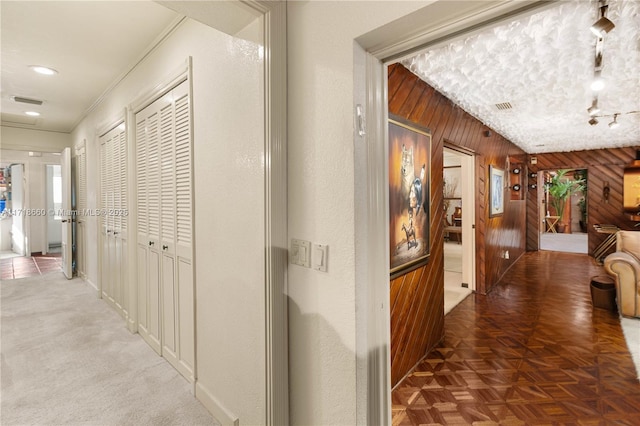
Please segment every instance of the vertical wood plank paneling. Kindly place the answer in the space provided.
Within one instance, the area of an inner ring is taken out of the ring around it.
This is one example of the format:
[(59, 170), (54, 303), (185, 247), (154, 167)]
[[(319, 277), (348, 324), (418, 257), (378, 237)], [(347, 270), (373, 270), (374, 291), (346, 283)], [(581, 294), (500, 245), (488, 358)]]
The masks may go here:
[[(431, 130), (432, 136), (430, 199), (431, 218), (440, 218), (443, 207), (442, 187), (443, 183), (442, 171), (444, 142), (474, 151), (476, 155), (476, 236), (477, 292), (486, 293), (525, 250), (525, 223), (526, 201), (506, 202), (504, 216), (489, 219), (486, 209), (488, 163), (505, 169), (509, 155), (524, 155), (523, 151), (495, 132), (489, 137), (484, 136), (485, 126), (399, 64), (389, 66), (388, 82), (389, 112), (406, 118)], [(444, 317), (444, 287), (443, 224), (441, 220), (432, 219), (430, 228), (432, 237), (429, 264), (391, 281), (391, 334), (392, 384), (394, 385), (416, 365), (424, 355), (440, 341), (443, 335)], [(510, 250), (510, 260), (503, 259), (500, 254), (505, 250)]]
[[(623, 169), (635, 159), (636, 151), (640, 149), (640, 145), (635, 147), (605, 149), (529, 155), (529, 171), (540, 172), (546, 170), (571, 169), (586, 169), (588, 182), (587, 201), (587, 220), (589, 253), (593, 254), (594, 249), (608, 236), (595, 231), (593, 224), (610, 224), (615, 225), (622, 229), (634, 229), (635, 222), (631, 221), (628, 216), (623, 214)], [(527, 250), (534, 251), (539, 249), (539, 235), (541, 231), (540, 210), (543, 208), (538, 201), (539, 193), (543, 188), (528, 189), (527, 216)], [(603, 189), (608, 182), (610, 190), (609, 201), (605, 200), (603, 196)], [(530, 165), (532, 156), (536, 158), (538, 164)]]

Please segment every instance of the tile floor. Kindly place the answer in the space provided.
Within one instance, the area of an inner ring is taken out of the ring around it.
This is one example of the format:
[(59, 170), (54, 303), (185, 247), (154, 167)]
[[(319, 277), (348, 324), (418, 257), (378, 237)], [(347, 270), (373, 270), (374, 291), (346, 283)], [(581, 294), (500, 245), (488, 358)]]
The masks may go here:
[(53, 254), (16, 257), (6, 258), (0, 259), (0, 279), (4, 280), (31, 277), (61, 270), (61, 258), (60, 253), (53, 253)]

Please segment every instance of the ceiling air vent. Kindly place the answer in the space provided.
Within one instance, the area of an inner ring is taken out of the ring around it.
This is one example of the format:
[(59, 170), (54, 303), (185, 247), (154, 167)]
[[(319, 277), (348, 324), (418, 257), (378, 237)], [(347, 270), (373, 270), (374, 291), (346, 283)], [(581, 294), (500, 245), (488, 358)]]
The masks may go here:
[(508, 102), (502, 102), (504, 103), (499, 103), (495, 104), (496, 109), (501, 111), (508, 110), (512, 109), (514, 107)]
[(12, 98), (15, 102), (36, 105), (42, 105), (44, 101), (40, 100), (27, 98), (24, 97), (14, 96)]

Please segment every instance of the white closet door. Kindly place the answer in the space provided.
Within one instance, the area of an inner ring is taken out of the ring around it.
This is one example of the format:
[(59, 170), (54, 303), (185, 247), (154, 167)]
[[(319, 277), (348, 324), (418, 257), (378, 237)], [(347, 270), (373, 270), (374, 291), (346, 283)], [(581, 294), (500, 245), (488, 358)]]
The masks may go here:
[(159, 125), (159, 113), (157, 109), (157, 105), (153, 105), (154, 112), (147, 120), (147, 184), (146, 189), (147, 195), (149, 267), (148, 273), (149, 285), (149, 297), (148, 301), (149, 319), (149, 332), (159, 353), (161, 352), (161, 336), (162, 328), (161, 305), (161, 274), (160, 223), (160, 170), (159, 137), (158, 133)]
[(175, 144), (175, 121), (174, 104), (171, 96), (166, 96), (157, 101), (160, 105), (160, 124), (159, 128), (160, 142), (160, 159), (161, 163), (160, 174), (161, 189), (160, 198), (160, 209), (162, 256), (162, 328), (162, 355), (177, 368), (177, 350), (176, 321), (175, 266), (175, 213), (176, 209), (175, 194), (175, 156), (174, 152)]
[[(109, 249), (107, 217), (101, 213), (99, 217), (101, 253), (100, 283), (101, 289), (101, 298), (108, 299), (109, 292), (108, 287), (110, 266), (109, 261)], [(100, 209), (105, 208), (108, 203), (108, 185), (107, 180), (108, 172), (107, 143), (107, 138), (105, 137), (100, 140), (100, 150), (99, 154), (100, 160)]]
[(118, 221), (118, 230), (116, 235), (114, 236), (117, 244), (117, 249), (121, 267), (119, 271), (120, 277), (120, 301), (125, 317), (129, 317), (130, 304), (128, 286), (128, 266), (127, 262), (128, 256), (128, 248), (127, 244), (128, 238), (128, 227), (129, 213), (127, 199), (128, 192), (127, 189), (128, 182), (127, 169), (128, 160), (127, 155), (127, 144), (126, 133), (124, 130), (119, 137), (118, 149), (120, 153), (120, 162), (118, 165), (119, 187), (115, 188), (119, 199), (119, 209), (113, 212)]
[(109, 244), (109, 265), (110, 265), (108, 286), (109, 290), (110, 302), (114, 304), (118, 310), (122, 310), (119, 301), (119, 294), (118, 292), (120, 283), (119, 276), (119, 262), (115, 237), (117, 231), (116, 224), (116, 216), (112, 214), (117, 209), (116, 201), (118, 197), (116, 191), (118, 176), (115, 171), (120, 160), (119, 155), (119, 150), (117, 149), (118, 137), (118, 133), (116, 129), (107, 143), (108, 173), (108, 187), (109, 193), (107, 199), (108, 204), (102, 214), (106, 217), (108, 229), (107, 231)]
[(84, 145), (76, 150), (76, 184), (77, 190), (76, 194), (77, 222), (77, 243), (76, 247), (77, 259), (77, 270), (80, 277), (85, 278), (86, 276), (86, 233), (85, 212), (87, 208), (87, 196), (86, 173), (86, 151)]
[(138, 302), (138, 329), (140, 334), (157, 353), (161, 354), (160, 281), (160, 260), (158, 242), (158, 237), (159, 228), (157, 223), (158, 217), (158, 156), (158, 110), (157, 105), (153, 104), (136, 114), (136, 161), (138, 217), (137, 224), (138, 241), (137, 250)]
[(136, 147), (135, 151), (136, 155), (136, 170), (137, 192), (136, 202), (137, 218), (136, 227), (138, 244), (136, 248), (137, 274), (138, 296), (138, 313), (137, 324), (138, 332), (142, 335), (145, 340), (149, 341), (149, 335), (148, 331), (149, 325), (149, 313), (147, 308), (149, 295), (148, 276), (148, 223), (147, 194), (146, 190), (147, 182), (147, 159), (146, 144), (147, 136), (145, 131), (146, 125), (146, 118), (139, 113), (136, 117)]
[(128, 216), (124, 215), (127, 206), (123, 201), (122, 189), (125, 188), (124, 196), (126, 197), (127, 167), (126, 142), (126, 134), (124, 126), (120, 125), (112, 129), (100, 137), (100, 167), (101, 189), (100, 219), (102, 256), (101, 261), (101, 295), (109, 303), (125, 318), (129, 315), (125, 299), (127, 283), (127, 272), (125, 243)]
[[(193, 223), (192, 218), (192, 154), (189, 85), (186, 80), (157, 100), (136, 115), (138, 196), (138, 279), (140, 288), (139, 299), (139, 329), (147, 341), (183, 375), (190, 381), (194, 381), (195, 347), (195, 331), (192, 250)], [(150, 338), (156, 315), (160, 315), (158, 340)]]
[(192, 216), (193, 212), (192, 191), (192, 153), (191, 130), (191, 115), (188, 85), (186, 81), (174, 89), (175, 109), (175, 176), (176, 187), (175, 191), (176, 205), (176, 243), (177, 273), (178, 322), (179, 348), (179, 370), (186, 377), (194, 381), (195, 346), (194, 288), (192, 255), (193, 241)]

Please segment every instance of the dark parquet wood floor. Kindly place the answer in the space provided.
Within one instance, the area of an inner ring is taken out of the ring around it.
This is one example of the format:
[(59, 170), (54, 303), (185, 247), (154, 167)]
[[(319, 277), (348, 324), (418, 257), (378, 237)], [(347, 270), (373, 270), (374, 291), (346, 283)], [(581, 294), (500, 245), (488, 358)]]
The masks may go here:
[(625, 342), (617, 313), (592, 307), (589, 284), (592, 276), (604, 274), (588, 255), (541, 251), (526, 253), (506, 274), (498, 285), (487, 296), (471, 295), (445, 317), (445, 339), (392, 392), (393, 425), (496, 425), (640, 425), (640, 386), (632, 359)]

